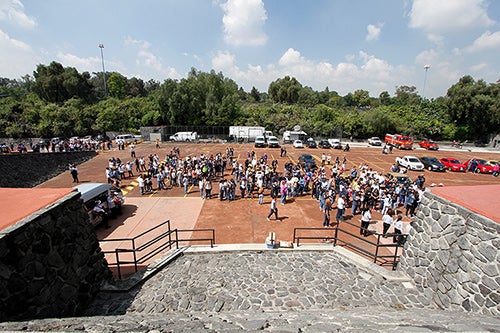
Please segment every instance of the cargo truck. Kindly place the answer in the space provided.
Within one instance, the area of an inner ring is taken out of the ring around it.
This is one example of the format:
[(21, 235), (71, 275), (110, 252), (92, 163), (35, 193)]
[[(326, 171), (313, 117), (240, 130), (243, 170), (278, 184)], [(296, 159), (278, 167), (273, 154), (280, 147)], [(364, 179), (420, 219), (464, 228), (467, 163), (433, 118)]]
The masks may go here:
[(256, 137), (263, 136), (266, 138), (273, 135), (271, 131), (266, 131), (264, 127), (254, 126), (229, 126), (229, 137), (238, 142), (254, 142)]

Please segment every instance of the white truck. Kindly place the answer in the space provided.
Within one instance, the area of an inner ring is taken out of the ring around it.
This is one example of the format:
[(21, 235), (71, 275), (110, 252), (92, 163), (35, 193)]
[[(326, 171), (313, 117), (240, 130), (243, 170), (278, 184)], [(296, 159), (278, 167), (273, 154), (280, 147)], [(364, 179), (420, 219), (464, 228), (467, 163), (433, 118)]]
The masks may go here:
[(254, 126), (229, 126), (229, 136), (238, 142), (254, 142), (256, 137), (263, 136), (266, 138), (273, 135), (271, 131), (266, 131), (264, 127)]
[(179, 142), (194, 142), (198, 141), (199, 138), (197, 132), (178, 132), (168, 138), (172, 141)]
[(283, 134), (283, 142), (286, 143), (290, 143), (295, 141), (296, 140), (300, 140), (305, 141), (307, 138), (307, 133), (301, 130), (297, 131), (293, 130), (295, 131), (285, 131)]

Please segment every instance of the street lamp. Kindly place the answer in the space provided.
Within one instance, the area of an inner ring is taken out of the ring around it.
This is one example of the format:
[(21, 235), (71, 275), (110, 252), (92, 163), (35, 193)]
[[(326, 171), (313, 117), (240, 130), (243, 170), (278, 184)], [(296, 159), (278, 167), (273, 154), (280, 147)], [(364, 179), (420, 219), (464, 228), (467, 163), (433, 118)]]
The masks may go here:
[(103, 52), (104, 45), (102, 44), (100, 44), (98, 45), (101, 51), (102, 68), (103, 76), (104, 88), (104, 92), (105, 96), (107, 96), (107, 92), (106, 79), (104, 63)]
[(424, 67), (425, 71), (424, 82), (422, 93), (422, 100), (426, 99), (425, 98), (425, 89), (427, 77), (427, 73), (430, 67), (430, 65), (426, 64)]

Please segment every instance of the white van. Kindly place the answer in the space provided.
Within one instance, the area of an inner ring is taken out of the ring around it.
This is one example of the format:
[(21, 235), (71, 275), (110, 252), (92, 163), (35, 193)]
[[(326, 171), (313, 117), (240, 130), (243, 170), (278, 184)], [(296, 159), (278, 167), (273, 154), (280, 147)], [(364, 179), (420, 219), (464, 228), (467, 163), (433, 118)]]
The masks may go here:
[(181, 142), (193, 142), (198, 141), (198, 136), (197, 132), (178, 132), (168, 138), (172, 141)]
[(136, 141), (135, 135), (131, 134), (121, 134), (123, 135), (118, 135), (115, 137), (115, 141), (121, 140), (125, 143), (131, 143), (135, 141)]

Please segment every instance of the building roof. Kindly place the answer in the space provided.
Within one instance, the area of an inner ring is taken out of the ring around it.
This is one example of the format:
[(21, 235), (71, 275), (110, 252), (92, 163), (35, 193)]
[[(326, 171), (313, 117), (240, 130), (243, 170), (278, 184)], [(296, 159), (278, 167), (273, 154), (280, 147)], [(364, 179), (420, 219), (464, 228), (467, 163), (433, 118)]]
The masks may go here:
[(15, 223), (64, 197), (73, 191), (73, 188), (0, 188), (0, 202), (2, 203), (2, 207), (0, 215), (0, 230), (3, 230), (8, 227), (15, 224)]

